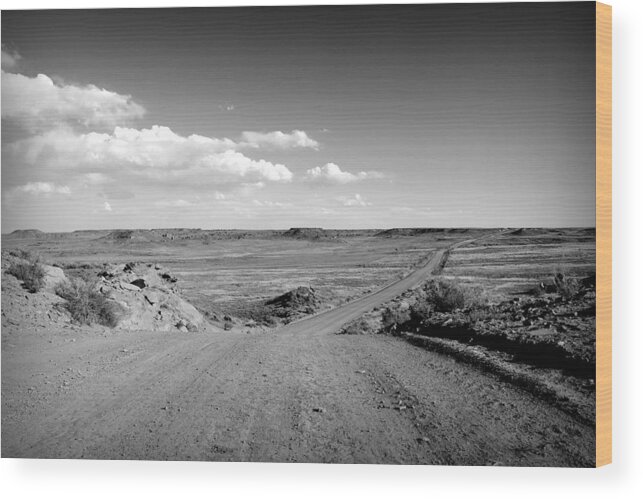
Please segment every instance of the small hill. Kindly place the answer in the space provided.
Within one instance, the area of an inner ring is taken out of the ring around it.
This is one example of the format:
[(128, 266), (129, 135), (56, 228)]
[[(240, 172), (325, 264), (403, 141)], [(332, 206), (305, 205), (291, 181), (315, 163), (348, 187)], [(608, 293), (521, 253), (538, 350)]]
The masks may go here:
[(193, 306), (182, 298), (176, 283), (178, 279), (159, 265), (130, 263), (117, 265), (105, 266), (101, 269), (85, 269), (84, 278), (75, 277), (74, 267), (68, 268), (66, 273), (62, 268), (41, 264), (44, 271), (44, 286), (36, 292), (27, 291), (19, 280), (7, 271), (13, 263), (27, 261), (5, 250), (2, 253), (2, 303), (3, 319), (20, 328), (47, 327), (53, 324), (62, 325), (73, 322), (65, 306), (68, 302), (56, 294), (64, 295), (57, 287), (73, 285), (81, 280), (90, 283), (90, 288), (104, 297), (107, 302), (117, 305), (118, 317), (115, 323), (115, 328), (129, 330), (179, 331), (183, 332), (205, 330), (208, 326), (202, 314)]
[(313, 313), (319, 309), (321, 302), (317, 296), (313, 288), (305, 286), (300, 286), (266, 302), (267, 305), (273, 307), (274, 315), (278, 317), (289, 317), (295, 314), (308, 314)]
[(442, 233), (447, 234), (465, 234), (469, 232), (469, 229), (465, 228), (393, 228), (391, 229), (383, 230), (375, 234), (376, 237), (401, 237), (414, 236), (426, 234), (438, 234)]
[(381, 231), (375, 234), (376, 237), (389, 237), (410, 236), (414, 236), (422, 234), (443, 233), (448, 231), (448, 229), (440, 228), (393, 228)]
[(155, 330), (168, 331), (177, 329), (183, 331), (195, 331), (201, 329), (205, 324), (204, 317), (195, 307), (181, 298), (175, 284), (178, 279), (158, 265), (129, 263), (124, 265), (115, 265), (98, 273), (99, 281), (97, 285), (99, 291), (108, 296), (118, 304), (125, 313), (118, 324), (118, 328), (133, 330)]
[(285, 237), (297, 239), (319, 239), (328, 237), (328, 235), (323, 228), (311, 227), (294, 227), (283, 233), (282, 232), (282, 236)]
[(150, 242), (150, 239), (146, 233), (149, 231), (133, 230), (115, 230), (104, 236), (99, 238), (98, 240), (103, 242), (119, 244), (124, 244), (142, 242)]
[(46, 233), (37, 229), (22, 229), (18, 230), (15, 230), (9, 234), (4, 236), (13, 239), (35, 239), (40, 238), (46, 236)]

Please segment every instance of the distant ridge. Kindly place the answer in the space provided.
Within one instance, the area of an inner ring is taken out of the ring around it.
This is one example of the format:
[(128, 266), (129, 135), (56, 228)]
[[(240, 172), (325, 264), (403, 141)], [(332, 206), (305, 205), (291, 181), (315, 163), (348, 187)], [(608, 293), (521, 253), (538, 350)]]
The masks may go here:
[(322, 238), (329, 237), (329, 235), (323, 228), (315, 227), (293, 227), (286, 231), (282, 235), (286, 237), (301, 239), (318, 239)]
[(140, 230), (115, 230), (98, 239), (104, 241), (109, 241), (117, 243), (145, 242), (150, 242), (150, 238), (146, 233), (150, 231)]
[(15, 230), (6, 236), (6, 237), (18, 239), (34, 239), (42, 237), (46, 235), (43, 231), (36, 229), (18, 229), (20, 230)]
[(390, 229), (384, 230), (374, 234), (378, 237), (386, 237), (409, 236), (414, 236), (422, 234), (439, 233), (468, 233), (470, 229), (464, 228), (394, 228)]

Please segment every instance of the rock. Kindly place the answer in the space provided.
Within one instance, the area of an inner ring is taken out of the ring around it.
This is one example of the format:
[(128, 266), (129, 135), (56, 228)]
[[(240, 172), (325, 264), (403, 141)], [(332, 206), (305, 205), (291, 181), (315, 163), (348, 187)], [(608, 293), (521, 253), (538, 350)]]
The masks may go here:
[(129, 284), (131, 284), (141, 289), (145, 288), (147, 285), (144, 279), (138, 278), (140, 279), (136, 279)]
[(159, 293), (157, 292), (151, 291), (147, 291), (144, 296), (150, 305), (153, 305), (159, 303), (160, 299)]
[(162, 279), (168, 282), (173, 283), (177, 282), (177, 278), (168, 273), (164, 273), (159, 276), (162, 278)]
[[(205, 323), (205, 318), (196, 308), (182, 298), (171, 282), (176, 280), (164, 271), (155, 268), (154, 264), (139, 264), (129, 263), (125, 265), (112, 265), (97, 269), (96, 273), (101, 279), (95, 289), (117, 304), (121, 310), (117, 328), (127, 330), (184, 331), (198, 331)], [(47, 268), (50, 274), (50, 286), (55, 287), (64, 277), (62, 270), (56, 267)], [(175, 326), (181, 321), (180, 327)], [(49, 293), (44, 294), (53, 297)]]
[(141, 288), (135, 285), (124, 282), (121, 282), (120, 284), (120, 288), (124, 290), (135, 291), (139, 292)]
[(318, 298), (314, 289), (310, 287), (301, 286), (273, 299), (266, 301), (266, 305), (272, 308), (272, 315), (282, 318), (286, 318), (303, 313), (308, 314), (313, 313), (320, 308), (321, 302)]
[(44, 281), (44, 289), (48, 291), (53, 292), (57, 286), (67, 281), (66, 277), (63, 270), (61, 268), (47, 265), (42, 265), (45, 272)]

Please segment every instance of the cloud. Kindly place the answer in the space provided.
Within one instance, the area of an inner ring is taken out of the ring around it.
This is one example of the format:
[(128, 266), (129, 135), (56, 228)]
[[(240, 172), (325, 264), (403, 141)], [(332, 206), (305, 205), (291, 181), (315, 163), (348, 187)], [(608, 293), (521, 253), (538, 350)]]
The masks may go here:
[(79, 134), (68, 128), (57, 128), (16, 142), (7, 146), (8, 153), (16, 163), (47, 168), (72, 169), (91, 169), (91, 173), (79, 172), (95, 182), (103, 179), (111, 172), (117, 173), (119, 179), (129, 175), (160, 182), (180, 182), (200, 186), (241, 183), (274, 182), (290, 182), (294, 176), (286, 166), (261, 159), (254, 160), (235, 150), (235, 143), (228, 139), (219, 139), (193, 135), (186, 137), (180, 136), (167, 127), (154, 126), (149, 129), (137, 129), (116, 127), (111, 134), (94, 132)]
[(37, 196), (42, 195), (60, 194), (65, 195), (71, 195), (71, 189), (65, 185), (59, 185), (48, 182), (30, 182), (26, 184), (17, 187), (12, 191), (19, 193), (23, 193)]
[(307, 170), (306, 173), (305, 180), (315, 182), (342, 184), (346, 184), (363, 180), (374, 179), (380, 179), (384, 177), (382, 173), (374, 171), (361, 171), (356, 174), (351, 173), (346, 171), (342, 171), (338, 165), (333, 163), (328, 163), (321, 167), (317, 167)]
[(366, 201), (361, 195), (357, 193), (352, 197), (340, 197), (339, 199), (344, 206), (351, 207), (364, 207), (372, 205), (372, 203)]
[(187, 207), (195, 206), (194, 203), (183, 199), (179, 199), (175, 200), (170, 201), (166, 200), (160, 201), (154, 204), (158, 207), (184, 208)]
[[(155, 125), (144, 128), (130, 123), (145, 116), (145, 109), (130, 96), (107, 90), (94, 85), (72, 84), (41, 73), (34, 77), (21, 74), (15, 69), (21, 56), (2, 47), (2, 120), (10, 126), (12, 141), (2, 143), (3, 163), (12, 173), (19, 172), (20, 186), (14, 188), (16, 178), (3, 185), (7, 197), (36, 205), (26, 196), (74, 195), (74, 201), (90, 210), (113, 211), (111, 203), (118, 199), (117, 213), (124, 213), (128, 206), (142, 206), (141, 211), (158, 207), (199, 209), (243, 206), (255, 211), (292, 208), (291, 204), (278, 201), (248, 201), (263, 196), (258, 192), (271, 184), (289, 184), (294, 177), (290, 169), (281, 163), (261, 158), (263, 150), (282, 151), (297, 149), (319, 149), (319, 143), (302, 130), (257, 132), (248, 130), (233, 139), (179, 134), (165, 126)], [(235, 111), (235, 106), (230, 103), (221, 108), (226, 111)], [(126, 201), (138, 196), (140, 204)], [(54, 178), (56, 183), (37, 180)]]
[(18, 63), (21, 57), (18, 53), (7, 48), (3, 46), (1, 53), (1, 64), (2, 68), (14, 68)]
[(274, 208), (285, 209), (292, 208), (294, 205), (291, 203), (275, 202), (267, 200), (262, 201), (260, 200), (254, 199), (253, 202), (254, 205), (259, 207)]
[(112, 178), (102, 173), (96, 172), (91, 172), (83, 175), (82, 179), (86, 184), (95, 185), (99, 185), (107, 183), (114, 181)]
[(240, 146), (255, 148), (280, 149), (310, 148), (318, 149), (320, 144), (315, 140), (309, 137), (304, 131), (298, 130), (294, 130), (290, 133), (286, 133), (279, 131), (264, 133), (249, 131), (244, 131), (241, 135), (241, 141)]
[[(79, 124), (87, 127), (94, 126), (112, 126), (143, 117), (146, 109), (133, 101), (130, 95), (123, 95), (103, 89), (93, 85), (79, 86), (67, 84), (57, 84), (49, 77), (40, 73), (34, 78), (14, 73), (9, 73), (2, 70), (2, 118), (16, 120), (24, 127), (31, 130), (35, 129), (50, 128), (59, 124)], [(3, 66), (6, 58), (10, 63), (12, 57), (2, 52)]]

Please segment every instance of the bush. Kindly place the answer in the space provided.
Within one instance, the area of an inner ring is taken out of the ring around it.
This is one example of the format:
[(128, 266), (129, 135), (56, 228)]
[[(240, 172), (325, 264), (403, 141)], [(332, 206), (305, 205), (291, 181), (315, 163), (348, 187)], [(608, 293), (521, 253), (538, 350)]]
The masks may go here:
[(25, 288), (31, 293), (35, 293), (41, 290), (44, 286), (45, 271), (43, 267), (39, 262), (39, 258), (24, 251), (22, 255), (27, 261), (14, 262), (7, 270), (7, 272), (23, 282)]
[(563, 272), (559, 271), (554, 275), (553, 281), (556, 291), (560, 296), (566, 299), (570, 299), (577, 295), (581, 288), (581, 286), (578, 280), (567, 276)]
[(38, 261), (39, 257), (38, 256), (33, 254), (31, 251), (22, 249), (17, 249), (13, 250), (10, 250), (9, 253), (11, 255), (22, 259), (31, 262)]
[(356, 335), (360, 335), (370, 333), (378, 332), (376, 326), (373, 322), (368, 320), (366, 317), (362, 316), (362, 317), (352, 321), (340, 330), (339, 334)]
[(459, 309), (476, 307), (481, 305), (484, 300), (478, 289), (466, 287), (455, 281), (441, 280), (432, 280), (425, 285), (426, 299), (428, 303), (433, 305), (434, 310), (440, 312), (450, 312)]
[(382, 326), (393, 333), (397, 326), (405, 323), (409, 321), (411, 317), (411, 313), (409, 308), (401, 308), (398, 303), (386, 307), (382, 313)]
[(87, 280), (77, 278), (65, 283), (59, 285), (55, 291), (57, 295), (66, 300), (64, 307), (68, 310), (71, 315), (73, 320), (79, 323), (88, 325), (96, 323), (111, 327), (115, 327), (120, 319), (121, 313), (120, 307), (114, 302), (100, 292), (96, 291), (94, 282)]

